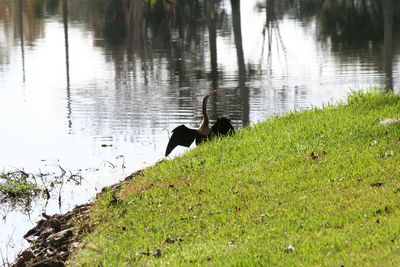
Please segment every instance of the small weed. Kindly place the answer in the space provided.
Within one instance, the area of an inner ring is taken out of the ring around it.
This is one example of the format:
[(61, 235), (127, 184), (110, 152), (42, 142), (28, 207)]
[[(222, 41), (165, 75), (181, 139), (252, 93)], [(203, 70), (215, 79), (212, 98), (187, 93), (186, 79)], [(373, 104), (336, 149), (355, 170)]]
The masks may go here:
[(43, 189), (37, 185), (36, 181), (28, 174), (22, 171), (13, 171), (15, 172), (0, 173), (0, 194), (3, 195), (3, 198), (28, 198), (41, 192)]

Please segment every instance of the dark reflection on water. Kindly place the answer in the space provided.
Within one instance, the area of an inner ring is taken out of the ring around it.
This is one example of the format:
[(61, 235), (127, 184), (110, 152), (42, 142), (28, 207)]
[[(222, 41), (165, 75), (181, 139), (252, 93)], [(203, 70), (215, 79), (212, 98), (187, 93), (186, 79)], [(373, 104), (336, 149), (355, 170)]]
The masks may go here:
[[(64, 193), (64, 211), (74, 205), (89, 200), (102, 186), (116, 182), (125, 174), (153, 163), (163, 156), (168, 137), (168, 131), (183, 123), (194, 127), (201, 121), (201, 98), (215, 88), (218, 95), (210, 100), (210, 113), (211, 117), (224, 116), (232, 118), (235, 128), (266, 119), (274, 114), (344, 99), (351, 90), (377, 85), (398, 92), (400, 2), (391, 0), (376, 1), (282, 0), (224, 0), (155, 1), (85, 0), (0, 0), (0, 123), (2, 127), (0, 134), (0, 169), (25, 168), (30, 171), (43, 170), (59, 165), (69, 169), (96, 169), (123, 156), (126, 169), (119, 172), (101, 170), (95, 174), (87, 172), (87, 184)], [(0, 243), (2, 248), (12, 234), (18, 213), (4, 221)], [(37, 213), (18, 227), (16, 241), (40, 214), (40, 204)], [(51, 213), (60, 211), (48, 205), (46, 212)], [(7, 251), (12, 255), (19, 249), (17, 245)]]

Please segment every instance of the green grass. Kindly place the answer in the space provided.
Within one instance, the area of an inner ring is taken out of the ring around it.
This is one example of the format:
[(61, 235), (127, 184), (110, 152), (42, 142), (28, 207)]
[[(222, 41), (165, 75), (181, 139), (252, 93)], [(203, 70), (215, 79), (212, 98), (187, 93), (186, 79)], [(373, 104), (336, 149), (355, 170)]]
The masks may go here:
[(20, 198), (25, 199), (37, 194), (43, 190), (32, 180), (32, 179), (28, 174), (22, 171), (14, 171), (16, 172), (0, 173), (0, 200), (5, 201), (11, 198)]
[[(242, 266), (297, 266), (301, 265), (348, 266), (392, 266), (400, 264), (400, 124), (379, 125), (379, 119), (400, 117), (400, 97), (372, 92), (352, 94), (346, 103), (287, 114), (239, 131), (234, 136), (212, 141), (190, 151), (181, 157), (164, 162), (148, 169), (118, 191), (109, 191), (96, 200), (96, 204), (92, 212), (92, 223), (98, 226), (88, 235), (71, 260), (71, 264), (93, 266), (162, 265), (185, 266), (189, 265)], [(287, 249), (292, 244), (294, 251)]]

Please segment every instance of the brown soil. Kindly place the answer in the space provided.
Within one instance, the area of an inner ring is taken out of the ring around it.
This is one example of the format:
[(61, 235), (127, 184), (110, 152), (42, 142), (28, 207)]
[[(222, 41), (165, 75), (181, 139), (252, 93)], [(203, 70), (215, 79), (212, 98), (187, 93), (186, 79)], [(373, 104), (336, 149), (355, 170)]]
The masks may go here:
[[(87, 233), (93, 231), (94, 226), (88, 224), (90, 212), (91, 203), (76, 206), (72, 211), (62, 214), (57, 214), (50, 216), (42, 214), (43, 218), (38, 222), (36, 226), (27, 232), (23, 237), (30, 243), (30, 247), (20, 253), (15, 261), (11, 266), (16, 267), (34, 266), (39, 267), (49, 266), (53, 267), (64, 266), (69, 257), (73, 251), (78, 245), (82, 238), (82, 233), (85, 232)], [(138, 171), (127, 177), (121, 182), (109, 187), (103, 188), (102, 192), (111, 190), (115, 190), (119, 188), (125, 183), (142, 172)]]
[(20, 253), (18, 257), (12, 266), (64, 266), (64, 264), (73, 249), (78, 243), (80, 235), (85, 227), (83, 227), (79, 230), (75, 227), (76, 223), (86, 221), (89, 216), (89, 211), (91, 204), (85, 204), (76, 207), (65, 214), (57, 214), (50, 216), (42, 214), (44, 218), (38, 222), (36, 226), (27, 232), (23, 237), (31, 244), (29, 248)]

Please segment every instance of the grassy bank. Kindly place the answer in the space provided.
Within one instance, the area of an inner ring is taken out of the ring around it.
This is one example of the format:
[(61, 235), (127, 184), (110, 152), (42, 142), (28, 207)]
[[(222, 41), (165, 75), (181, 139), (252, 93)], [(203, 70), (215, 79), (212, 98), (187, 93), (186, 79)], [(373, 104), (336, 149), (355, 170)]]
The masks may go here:
[(389, 121), (386, 125), (380, 123), (383, 118), (400, 118), (400, 97), (375, 93), (362, 94), (358, 93), (350, 97), (347, 103), (280, 116), (237, 132), (233, 137), (216, 140), (200, 146), (181, 157), (161, 163), (145, 171), (118, 191), (110, 191), (98, 199), (92, 213), (92, 222), (98, 226), (85, 240), (72, 260), (73, 264), (112, 266), (136, 265), (144, 263), (152, 265), (189, 265), (240, 265), (244, 266), (261, 265), (358, 265), (400, 265), (400, 122)]

